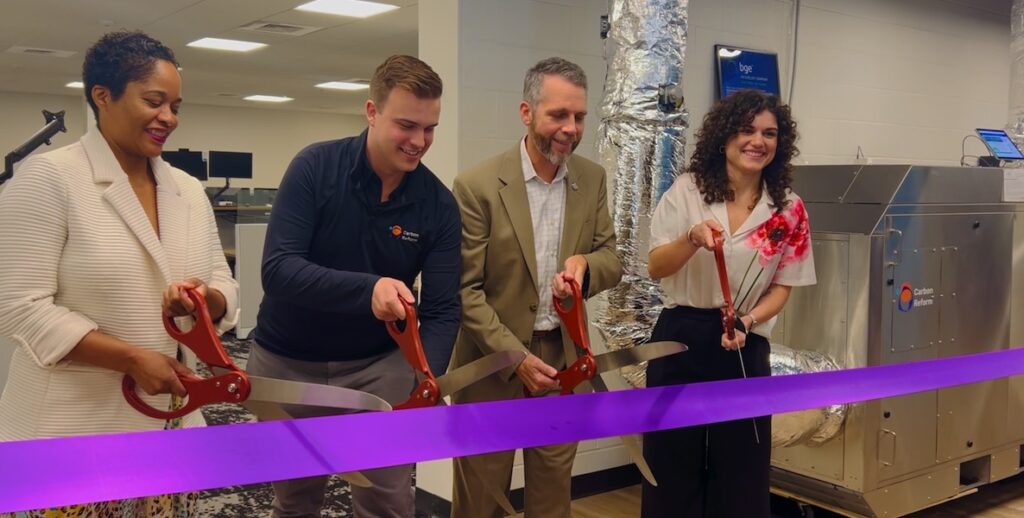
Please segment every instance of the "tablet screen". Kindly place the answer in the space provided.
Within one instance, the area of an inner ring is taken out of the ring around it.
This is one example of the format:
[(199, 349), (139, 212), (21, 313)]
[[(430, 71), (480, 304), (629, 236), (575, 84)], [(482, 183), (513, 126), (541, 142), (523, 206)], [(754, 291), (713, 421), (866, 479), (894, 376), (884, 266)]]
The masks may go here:
[(1002, 160), (1017, 160), (1024, 159), (1024, 155), (1015, 144), (1003, 130), (987, 129), (976, 129), (977, 133), (988, 148), (993, 156)]

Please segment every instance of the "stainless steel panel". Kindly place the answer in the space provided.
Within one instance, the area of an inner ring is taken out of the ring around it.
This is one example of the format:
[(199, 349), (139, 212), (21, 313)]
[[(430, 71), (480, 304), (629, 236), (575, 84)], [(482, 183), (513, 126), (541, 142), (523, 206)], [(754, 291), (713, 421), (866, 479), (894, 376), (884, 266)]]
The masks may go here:
[(938, 414), (937, 421), (939, 439), (936, 454), (936, 461), (942, 462), (976, 454), (1005, 443), (1009, 438), (1004, 424), (1007, 413), (1008, 395), (1008, 384), (1006, 378), (991, 381), (938, 390), (937, 401)]
[(902, 261), (894, 267), (894, 283), (889, 287), (892, 295), (891, 306), (891, 338), (889, 343), (890, 351), (898, 352), (935, 347), (940, 336), (939, 316), (942, 299), (938, 298), (941, 287), (941, 256), (936, 248), (908, 248), (905, 243), (901, 251)]
[(921, 219), (940, 220), (949, 250), (944, 253), (943, 271), (944, 297), (942, 319), (952, 321), (942, 330), (947, 335), (939, 347), (939, 357), (950, 357), (973, 353), (1006, 349), (1008, 345), (1010, 324), (1010, 290), (1013, 219), (1012, 214), (976, 214), (970, 215), (926, 216)]
[(840, 201), (848, 188), (854, 180), (862, 166), (855, 164), (850, 165), (829, 165), (799, 166), (794, 168), (792, 185), (794, 192), (798, 193), (805, 202), (825, 202), (834, 203)]
[[(1024, 315), (1024, 217), (1019, 217), (1015, 215), (1013, 225), (1012, 256), (1010, 293), (1011, 297), (1009, 310), (1011, 315)], [(1007, 433), (1014, 438), (1024, 437), (1024, 376), (1015, 376), (1008, 379), (1008, 406), (1010, 410), (1007, 414)], [(1009, 344), (1010, 348), (1024, 347), (1024, 318), (1010, 318), (1010, 331)]]
[(865, 166), (859, 172), (855, 180), (842, 199), (844, 204), (876, 204), (887, 205), (894, 197), (911, 168), (909, 165), (879, 165), (875, 166)]
[(832, 510), (842, 510), (842, 516), (871, 516), (871, 511), (860, 492), (848, 490), (826, 481), (821, 481), (782, 469), (773, 466), (771, 471), (772, 493)]
[[(1018, 217), (1018, 214), (1014, 214), (1011, 247), (1011, 283), (1010, 288), (1011, 298), (1009, 308), (1011, 315), (1024, 315), (1024, 217)], [(1013, 347), (1024, 346), (1024, 318), (1010, 318), (1010, 335), (1009, 344)]]
[(818, 239), (812, 236), (812, 245), (818, 281), (816, 285), (794, 289), (787, 304), (782, 343), (796, 349), (813, 350), (827, 355), (843, 367), (847, 366), (845, 361), (848, 332), (846, 321), (849, 286), (849, 240), (836, 240)]
[(1020, 446), (1014, 446), (996, 452), (991, 455), (990, 482), (994, 482), (1012, 476), (1020, 472)]
[(954, 497), (959, 492), (959, 477), (956, 465), (950, 465), (938, 470), (922, 474), (913, 478), (890, 485), (864, 494), (865, 499), (876, 516), (892, 517), (901, 516), (936, 504)]
[[(939, 349), (939, 357), (943, 357), (947, 348), (968, 343), (968, 340), (961, 339), (958, 343), (956, 338), (960, 337), (960, 318), (964, 313), (960, 306), (965, 299), (958, 294), (961, 267), (965, 266), (961, 262), (961, 246), (946, 246), (939, 250), (942, 258), (941, 285), (937, 296), (942, 303), (940, 307), (940, 319), (938, 345)], [(972, 277), (968, 275), (966, 279), (970, 282)]]
[(1007, 379), (1008, 390), (1007, 403), (1008, 410), (1006, 415), (1005, 426), (1007, 436), (1020, 443), (1024, 443), (1024, 376), (1015, 376)]
[[(878, 480), (884, 481), (900, 477), (918, 470), (934, 466), (936, 447), (936, 392), (926, 392), (901, 397), (882, 399), (879, 408), (878, 450), (876, 455)], [(891, 455), (882, 449), (887, 440), (894, 441), (895, 451), (890, 462), (885, 462)]]
[(922, 204), (945, 203), (965, 204), (986, 203), (998, 203), (1002, 201), (1003, 171), (998, 168), (973, 168), (951, 167), (913, 166), (892, 200), (892, 204)]
[(853, 205), (829, 203), (807, 202), (805, 206), (808, 213), (811, 231), (837, 232), (869, 235), (874, 231), (886, 209), (886, 205), (867, 204)]

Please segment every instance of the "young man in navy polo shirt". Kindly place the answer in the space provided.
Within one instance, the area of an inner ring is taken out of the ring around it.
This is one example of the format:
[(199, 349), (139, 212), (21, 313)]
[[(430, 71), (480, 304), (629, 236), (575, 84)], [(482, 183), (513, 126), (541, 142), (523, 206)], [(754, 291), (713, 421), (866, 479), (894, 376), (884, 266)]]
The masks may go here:
[[(458, 207), (452, 194), (420, 160), (431, 145), (440, 114), (441, 80), (427, 64), (411, 56), (391, 56), (375, 71), (366, 105), (367, 129), (359, 136), (314, 144), (299, 152), (286, 171), (272, 211), (265, 244), (262, 274), (264, 295), (247, 370), (255, 375), (340, 386), (371, 392), (395, 405), (407, 399), (415, 383), (414, 373), (386, 331), (384, 322), (406, 318), (400, 299), (413, 303), (412, 284), (419, 273), (423, 286), (418, 312), (425, 352), (433, 373), (445, 373), (459, 324), (460, 222)], [(355, 516), (410, 517), (415, 514), (410, 465), (362, 472), (374, 487), (352, 487)], [(274, 483), (274, 517), (320, 516), (327, 476)], [(314, 415), (293, 413), (296, 418)]]

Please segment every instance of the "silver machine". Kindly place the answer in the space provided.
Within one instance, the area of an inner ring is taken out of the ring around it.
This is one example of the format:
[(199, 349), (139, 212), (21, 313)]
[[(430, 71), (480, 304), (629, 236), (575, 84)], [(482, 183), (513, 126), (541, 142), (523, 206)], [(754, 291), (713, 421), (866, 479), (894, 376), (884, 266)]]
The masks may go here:
[[(810, 220), (818, 285), (794, 290), (772, 340), (796, 349), (826, 354), (842, 368), (884, 365), (1000, 350), (1024, 345), (1024, 320), (1021, 316), (1024, 288), (1024, 218), (1024, 203), (1014, 203), (1017, 179), (1003, 169), (898, 165), (797, 166), (793, 190), (804, 199)], [(841, 433), (826, 442), (774, 448), (772, 458), (772, 492), (850, 516), (897, 517), (975, 492), (979, 486), (1017, 474), (1021, 469), (1024, 425), (1024, 377), (1015, 377), (856, 404), (850, 410)]]

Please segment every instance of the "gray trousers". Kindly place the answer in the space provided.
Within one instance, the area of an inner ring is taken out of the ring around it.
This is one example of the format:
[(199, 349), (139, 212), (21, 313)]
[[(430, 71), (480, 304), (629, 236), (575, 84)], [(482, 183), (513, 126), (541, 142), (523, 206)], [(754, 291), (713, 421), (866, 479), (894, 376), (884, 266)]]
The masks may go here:
[[(281, 357), (254, 343), (245, 370), (252, 375), (350, 388), (372, 393), (395, 405), (407, 399), (415, 385), (415, 375), (399, 349), (382, 355), (362, 360), (330, 362), (310, 362)], [(374, 486), (369, 488), (351, 486), (352, 499), (355, 516), (361, 518), (412, 518), (414, 514), (414, 491), (411, 480), (413, 465), (409, 464), (361, 472)], [(320, 518), (329, 476), (320, 476), (274, 482), (273, 518)], [(321, 408), (288, 406), (283, 409), (296, 418), (343, 414), (347, 412)]]

